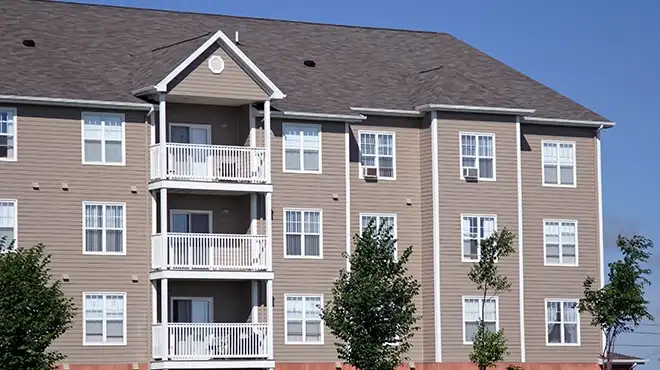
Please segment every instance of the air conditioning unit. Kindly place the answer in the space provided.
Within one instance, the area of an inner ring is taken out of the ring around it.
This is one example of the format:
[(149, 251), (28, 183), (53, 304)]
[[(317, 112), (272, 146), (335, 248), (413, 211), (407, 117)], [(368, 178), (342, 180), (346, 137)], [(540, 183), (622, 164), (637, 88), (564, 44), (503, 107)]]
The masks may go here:
[(363, 175), (364, 178), (367, 179), (376, 179), (378, 176), (378, 169), (375, 167), (362, 167)]
[(465, 167), (467, 168), (463, 168), (463, 176), (466, 180), (471, 179), (477, 179), (479, 175), (478, 168), (470, 167)]

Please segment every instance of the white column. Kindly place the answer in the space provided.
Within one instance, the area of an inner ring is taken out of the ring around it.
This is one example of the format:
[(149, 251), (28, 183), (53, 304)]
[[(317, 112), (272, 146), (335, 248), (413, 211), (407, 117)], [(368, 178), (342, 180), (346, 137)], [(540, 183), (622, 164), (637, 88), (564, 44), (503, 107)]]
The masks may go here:
[(167, 142), (167, 130), (166, 107), (166, 93), (160, 93), (159, 96), (159, 142), (160, 146), (159, 153), (159, 161), (161, 173), (161, 178), (165, 178), (167, 174), (167, 155), (165, 143)]
[(272, 247), (272, 193), (266, 193), (265, 198), (265, 216), (264, 214), (266, 226), (267, 246), (267, 266), (269, 271), (272, 271), (272, 256), (273, 252)]
[[(152, 279), (151, 283), (152, 307), (152, 324), (157, 324), (157, 296), (156, 281)], [(152, 340), (158, 340), (158, 338), (152, 338)]]
[(152, 105), (152, 109), (149, 115), (150, 121), (150, 145), (152, 145), (156, 144), (156, 109), (156, 105)]
[(271, 128), (270, 101), (264, 101), (264, 139), (266, 155), (266, 175), (267, 183), (271, 183)]
[(249, 108), (249, 113), (248, 111), (249, 117), (249, 137), (250, 147), (254, 148), (255, 146), (256, 148), (256, 124), (255, 120), (254, 107), (250, 104), (248, 108)]
[(521, 357), (521, 362), (526, 362), (526, 346), (525, 323), (525, 303), (524, 274), (524, 250), (523, 215), (522, 172), (522, 165), (521, 154), (522, 150), (521, 143), (522, 137), (520, 120), (521, 116), (516, 116), (516, 125), (517, 159), (517, 178), (518, 224), (518, 246), (519, 268), (519, 315), (520, 335)]
[(259, 281), (253, 280), (251, 282), (251, 297), (252, 313), (251, 315), (252, 319), (252, 323), (258, 323), (258, 309), (259, 305), (258, 296), (258, 285)]
[[(250, 210), (251, 220), (250, 231), (253, 236), (257, 235), (257, 194), (253, 193), (250, 196)], [(258, 323), (258, 281), (254, 280), (251, 283), (252, 322), (253, 323)], [(255, 252), (259, 254), (258, 246), (251, 249)]]
[(168, 256), (164, 259), (165, 264), (164, 269), (169, 265), (170, 258), (168, 255), (169, 248), (168, 237), (167, 238), (168, 230), (168, 192), (166, 188), (161, 188), (160, 191), (160, 211), (159, 209), (160, 222), (161, 248), (166, 249), (162, 252), (164, 256)]
[(163, 354), (163, 360), (167, 360), (169, 357), (169, 349), (168, 338), (169, 334), (168, 323), (169, 319), (168, 312), (168, 299), (169, 301), (168, 292), (168, 279), (161, 279), (161, 317), (162, 329), (163, 337), (161, 338), (162, 342)]
[(268, 327), (267, 331), (268, 335), (267, 341), (268, 345), (268, 359), (274, 359), (273, 346), (273, 286), (272, 288), (273, 280), (267, 280), (266, 285), (266, 299), (267, 307)]

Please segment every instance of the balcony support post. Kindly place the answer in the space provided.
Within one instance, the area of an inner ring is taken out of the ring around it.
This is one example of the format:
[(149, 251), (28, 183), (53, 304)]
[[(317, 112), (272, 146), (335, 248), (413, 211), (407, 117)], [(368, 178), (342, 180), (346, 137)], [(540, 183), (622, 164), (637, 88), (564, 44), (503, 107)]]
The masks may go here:
[(274, 359), (273, 348), (273, 281), (268, 279), (266, 283), (266, 287), (267, 321), (267, 345), (268, 359), (270, 360)]
[(266, 234), (266, 240), (267, 270), (272, 272), (272, 193), (266, 193), (265, 198), (265, 212)]
[(270, 101), (268, 100), (264, 102), (264, 145), (266, 153), (265, 154), (266, 176), (266, 181), (269, 185), (271, 182), (271, 120)]
[(167, 150), (166, 146), (167, 138), (167, 130), (166, 107), (166, 93), (159, 93), (159, 120), (158, 124), (159, 128), (159, 149), (160, 175), (161, 179), (165, 179), (167, 175)]
[(160, 188), (160, 208), (159, 212), (160, 222), (160, 229), (161, 239), (160, 248), (162, 248), (161, 255), (165, 256), (163, 263), (165, 264), (161, 268), (165, 269), (169, 266), (170, 260), (169, 252), (168, 231), (168, 192), (167, 188)]
[(168, 342), (169, 331), (168, 326), (169, 317), (168, 314), (168, 279), (161, 279), (161, 284), (160, 288), (161, 292), (161, 310), (162, 336), (162, 342), (163, 360), (168, 360), (170, 356), (170, 352)]

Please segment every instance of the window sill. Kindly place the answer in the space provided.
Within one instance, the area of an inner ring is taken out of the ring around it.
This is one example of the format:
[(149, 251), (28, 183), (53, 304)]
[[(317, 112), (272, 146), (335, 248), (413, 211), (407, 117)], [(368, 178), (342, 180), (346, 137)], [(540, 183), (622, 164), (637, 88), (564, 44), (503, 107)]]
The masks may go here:
[[(469, 181), (478, 182), (495, 182), (496, 180), (495, 176), (494, 178), (478, 178), (474, 180), (469, 180)], [(462, 176), (461, 175), (460, 180), (464, 181), (468, 181)]]
[(127, 344), (126, 342), (120, 343), (87, 343), (83, 342), (83, 346), (88, 346), (92, 347), (101, 346), (126, 346)]
[(572, 268), (579, 267), (579, 264), (568, 264), (554, 263), (550, 263), (544, 262), (544, 266), (549, 267), (567, 267)]
[(17, 158), (6, 158), (2, 157), (4, 158), (0, 158), (0, 162), (17, 162)]
[(283, 170), (283, 173), (287, 173), (304, 174), (322, 174), (322, 172), (321, 170), (317, 171), (297, 170)]
[(560, 184), (550, 184), (542, 183), (542, 186), (545, 187), (565, 188), (575, 188), (578, 186), (575, 184), (570, 185)]
[(284, 259), (290, 259), (297, 260), (295, 259), (302, 260), (321, 260), (323, 259), (323, 255), (322, 254), (319, 256), (304, 256), (288, 255), (284, 255)]
[(93, 252), (83, 251), (83, 255), (88, 255), (107, 256), (126, 256), (126, 252)]
[(579, 343), (546, 343), (546, 346), (551, 347), (578, 347), (582, 345)]
[(285, 341), (285, 345), (292, 345), (297, 346), (304, 345), (317, 346), (324, 345), (324, 342), (291, 342)]
[(126, 165), (125, 162), (119, 163), (115, 163), (95, 162), (87, 162), (83, 161), (82, 163), (83, 165), (100, 166), (111, 166), (115, 167), (124, 166)]

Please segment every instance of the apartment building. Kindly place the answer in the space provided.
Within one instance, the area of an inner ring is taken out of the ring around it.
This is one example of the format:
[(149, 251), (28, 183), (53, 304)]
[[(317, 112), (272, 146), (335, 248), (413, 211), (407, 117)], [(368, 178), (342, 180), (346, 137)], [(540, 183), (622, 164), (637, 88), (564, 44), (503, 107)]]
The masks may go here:
[(480, 300), (466, 275), (479, 253), (477, 244), (492, 231), (506, 227), (515, 233), (517, 254), (500, 262), (514, 289), (487, 302), (486, 322), (493, 327), (505, 329), (511, 362), (546, 368), (598, 369), (601, 335), (575, 307), (586, 275), (603, 281), (603, 257), (600, 132), (614, 123), (447, 34), (319, 24), (42, 1), (19, 0), (0, 3), (0, 75), (5, 76), (0, 98), (0, 234), (15, 238), (19, 247), (44, 242), (52, 256), (52, 272), (80, 309), (74, 325), (54, 346), (68, 356), (62, 367), (76, 370), (94, 364), (96, 369), (334, 369), (338, 364), (332, 337), (320, 318), (318, 306), (328, 301), (334, 279), (347, 262), (342, 253), (351, 251), (352, 236), (371, 220), (392, 225), (399, 246), (415, 246), (409, 270), (423, 284), (417, 303), (422, 319), (406, 367), (448, 369), (467, 363)]

